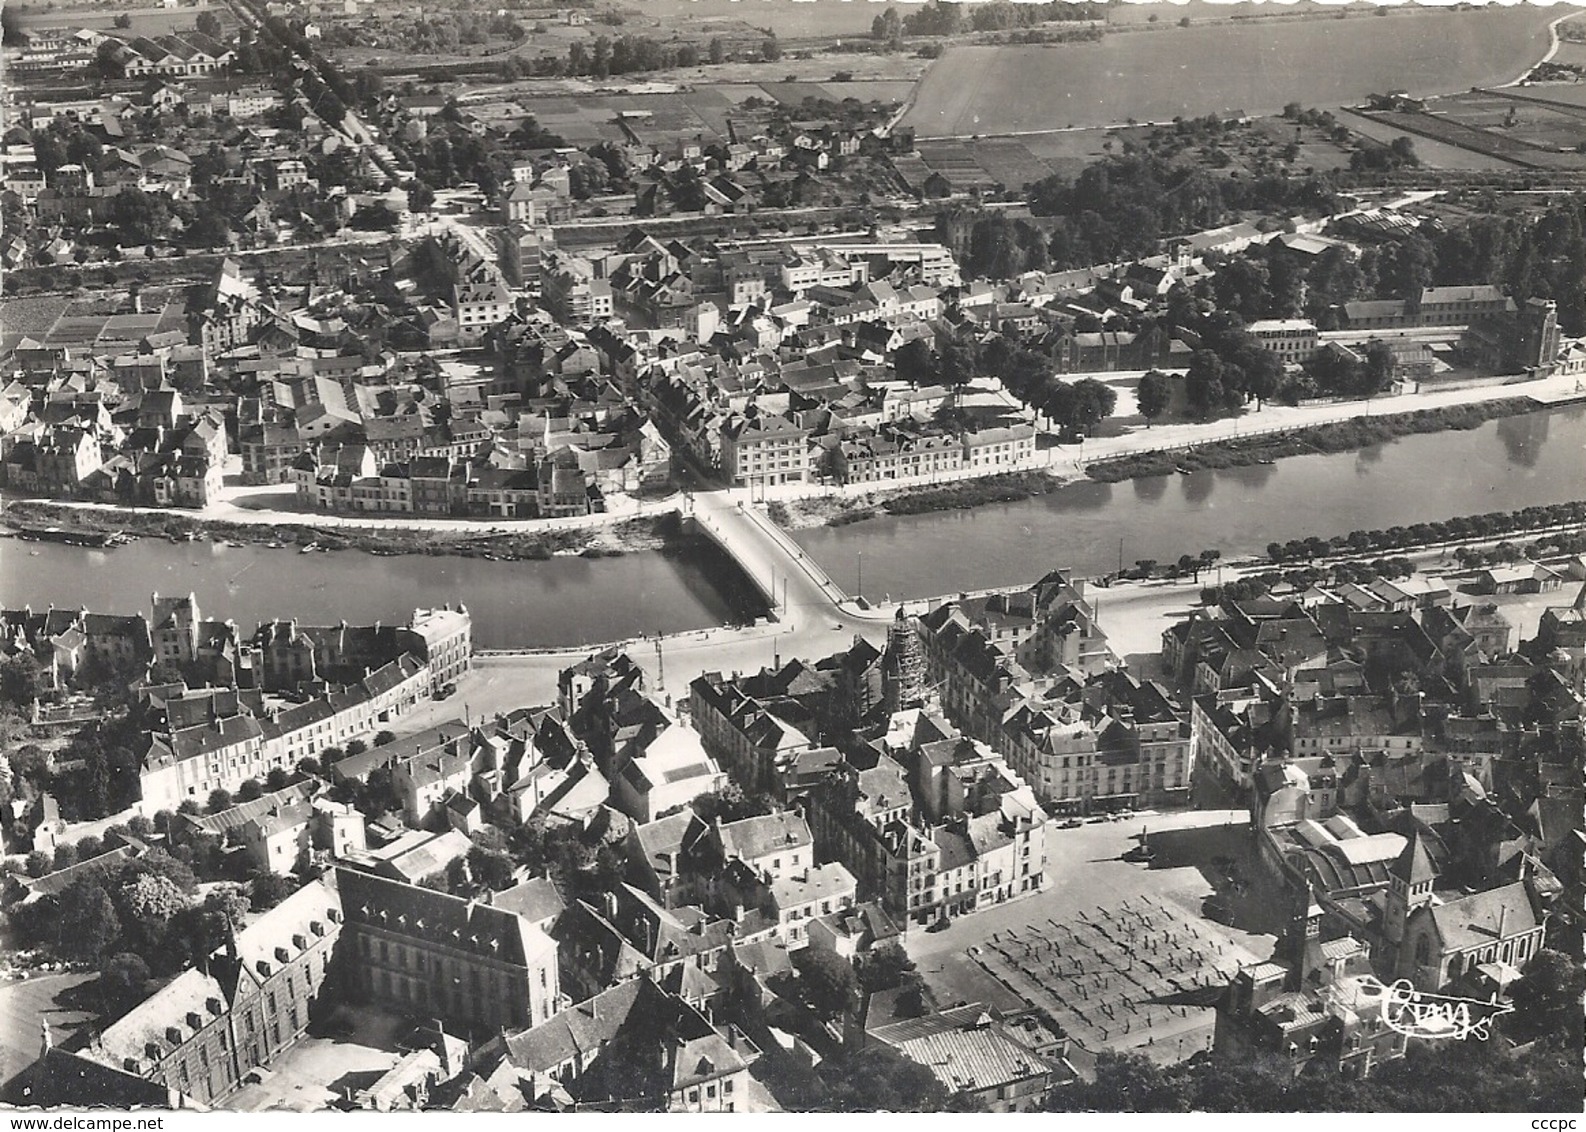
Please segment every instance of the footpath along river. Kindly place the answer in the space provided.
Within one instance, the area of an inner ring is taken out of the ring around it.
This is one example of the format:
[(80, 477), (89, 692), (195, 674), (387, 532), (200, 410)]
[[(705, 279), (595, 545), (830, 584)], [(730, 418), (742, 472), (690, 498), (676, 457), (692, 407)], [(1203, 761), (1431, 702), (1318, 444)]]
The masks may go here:
[[(1289, 458), (1272, 465), (1102, 484), (1081, 481), (1018, 503), (797, 531), (794, 538), (850, 593), (857, 589), (861, 555), (865, 597), (915, 597), (1028, 581), (1058, 566), (1090, 576), (1116, 569), (1121, 539), (1125, 564), (1218, 548), (1226, 556), (1260, 552), (1268, 543), (1586, 498), (1586, 408), (1575, 407), (1492, 421), (1474, 430), (1410, 437), (1354, 452)], [(579, 645), (751, 619), (758, 603), (740, 572), (715, 548), (693, 543), (669, 552), (635, 552), (616, 558), (505, 562), (442, 556), (378, 557), (356, 551), (304, 554), (288, 549), (147, 540), (109, 552), (0, 539), (0, 605), (83, 606), (103, 612), (147, 612), (150, 594), (195, 592), (206, 615), (234, 619), (245, 632), (271, 617), (295, 617), (305, 623), (401, 621), (417, 606), (464, 601), (473, 613), (475, 644), (485, 648)]]

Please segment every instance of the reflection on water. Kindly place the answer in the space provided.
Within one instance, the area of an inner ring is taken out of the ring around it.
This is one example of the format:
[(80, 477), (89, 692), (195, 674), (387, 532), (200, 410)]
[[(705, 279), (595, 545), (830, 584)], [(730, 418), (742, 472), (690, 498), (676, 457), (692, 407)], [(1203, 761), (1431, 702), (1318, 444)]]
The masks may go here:
[(1044, 497), (1048, 502), (1048, 508), (1067, 511), (1096, 512), (1105, 509), (1112, 501), (1115, 484), (1086, 480), (1062, 486)]
[(1219, 474), (1232, 481), (1249, 488), (1261, 488), (1275, 475), (1275, 465), (1254, 464), (1225, 470)]
[(1184, 500), (1192, 505), (1203, 503), (1212, 495), (1219, 473), (1214, 471), (1199, 471), (1182, 476)]
[(1164, 497), (1168, 489), (1170, 477), (1166, 476), (1135, 477), (1131, 482), (1135, 494), (1138, 499), (1148, 502), (1158, 502)]
[(1549, 434), (1550, 419), (1547, 414), (1531, 414), (1526, 416), (1505, 418), (1497, 422), (1497, 434), (1503, 443), (1510, 462), (1526, 468), (1534, 468)]

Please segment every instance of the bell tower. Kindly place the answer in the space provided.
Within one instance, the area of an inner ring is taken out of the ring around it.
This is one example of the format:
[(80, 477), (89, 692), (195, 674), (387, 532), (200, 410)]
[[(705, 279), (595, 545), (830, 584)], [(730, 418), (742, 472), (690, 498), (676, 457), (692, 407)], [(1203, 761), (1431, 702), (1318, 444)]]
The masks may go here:
[(1415, 830), (1404, 849), (1389, 870), (1389, 887), (1386, 900), (1384, 925), (1387, 939), (1395, 949), (1402, 943), (1408, 919), (1415, 910), (1431, 903), (1436, 872), (1423, 843), (1420, 832)]

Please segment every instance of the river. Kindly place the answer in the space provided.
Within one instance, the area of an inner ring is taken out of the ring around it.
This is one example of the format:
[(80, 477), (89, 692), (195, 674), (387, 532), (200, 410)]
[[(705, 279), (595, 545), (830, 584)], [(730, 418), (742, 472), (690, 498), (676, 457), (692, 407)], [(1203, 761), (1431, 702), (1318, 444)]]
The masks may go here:
[(151, 594), (194, 593), (205, 616), (234, 619), (244, 632), (273, 617), (295, 617), (306, 624), (401, 622), (417, 607), (462, 602), (470, 609), (476, 646), (490, 648), (587, 644), (658, 632), (668, 633), (752, 619), (762, 604), (728, 557), (706, 541), (691, 541), (668, 551), (640, 551), (613, 558), (556, 557), (549, 560), (508, 562), (450, 556), (409, 555), (382, 557), (355, 550), (302, 554), (297, 549), (147, 539), (110, 551), (0, 539), (0, 603), (7, 607), (84, 606), (107, 613), (148, 612)]
[[(1261, 551), (1268, 543), (1586, 498), (1586, 409), (1572, 407), (1494, 421), (1473, 430), (1405, 438), (1349, 453), (1289, 458), (1272, 465), (1102, 484), (1081, 482), (1017, 503), (798, 531), (794, 537), (849, 591), (856, 589), (862, 553), (863, 593), (872, 599), (914, 597), (1027, 581), (1059, 566), (1090, 576), (1117, 568), (1120, 546), (1125, 563), (1147, 557), (1165, 561), (1213, 547), (1228, 555)], [(145, 540), (110, 552), (0, 539), (0, 605), (83, 606), (106, 612), (147, 611), (150, 594), (195, 592), (206, 615), (233, 618), (245, 632), (269, 617), (296, 617), (306, 623), (400, 621), (419, 605), (464, 601), (473, 613), (475, 641), (482, 647), (577, 645), (749, 619), (758, 601), (734, 565), (705, 543), (606, 559), (560, 558), (539, 562), (503, 562), (440, 556), (378, 557), (355, 551), (302, 555), (293, 550)]]
[(1586, 409), (1570, 408), (1501, 419), (1469, 431), (1412, 436), (1352, 452), (1287, 458), (1270, 465), (1138, 479), (1108, 485), (1084, 480), (1022, 502), (967, 510), (875, 519), (842, 527), (799, 530), (793, 536), (845, 589), (854, 592), (862, 569), (864, 597), (920, 597), (1031, 580), (1053, 568), (1068, 567), (1087, 577), (1117, 569), (1120, 553), (1126, 566), (1145, 558), (1167, 561), (1213, 547), (1225, 554), (1260, 552), (1272, 541), (1345, 533), (1586, 498)]

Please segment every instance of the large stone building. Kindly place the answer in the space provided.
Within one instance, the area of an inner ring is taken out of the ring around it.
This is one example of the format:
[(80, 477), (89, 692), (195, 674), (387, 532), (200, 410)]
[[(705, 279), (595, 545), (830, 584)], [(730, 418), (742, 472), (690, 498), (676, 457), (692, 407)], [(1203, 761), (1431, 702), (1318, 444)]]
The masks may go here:
[(529, 1028), (547, 1021), (562, 1005), (556, 944), (545, 931), (513, 910), (470, 901), (418, 886), (347, 868), (337, 868), (337, 883), (346, 913), (344, 948), (348, 957), (348, 991), (351, 996), (396, 1011), (437, 1018), (480, 1035), (512, 1028)]

